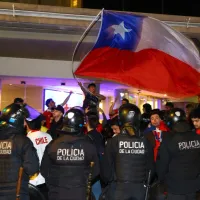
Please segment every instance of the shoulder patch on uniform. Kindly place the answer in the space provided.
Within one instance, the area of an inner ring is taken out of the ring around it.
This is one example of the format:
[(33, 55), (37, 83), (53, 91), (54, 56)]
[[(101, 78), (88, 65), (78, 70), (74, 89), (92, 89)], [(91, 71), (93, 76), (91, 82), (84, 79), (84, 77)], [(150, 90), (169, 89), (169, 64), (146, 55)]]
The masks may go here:
[(122, 154), (145, 154), (145, 146), (143, 141), (119, 141), (118, 148), (119, 146), (119, 153)]
[(200, 148), (200, 144), (198, 140), (192, 140), (194, 141), (180, 142), (178, 144), (179, 150), (182, 150), (180, 151), (184, 150), (195, 149), (199, 149)]
[(0, 140), (0, 155), (10, 155), (12, 152), (12, 141), (10, 140)]
[(84, 149), (76, 149), (72, 148), (68, 149), (59, 148), (58, 150), (57, 148), (57, 161), (83, 161), (85, 156), (85, 154)]

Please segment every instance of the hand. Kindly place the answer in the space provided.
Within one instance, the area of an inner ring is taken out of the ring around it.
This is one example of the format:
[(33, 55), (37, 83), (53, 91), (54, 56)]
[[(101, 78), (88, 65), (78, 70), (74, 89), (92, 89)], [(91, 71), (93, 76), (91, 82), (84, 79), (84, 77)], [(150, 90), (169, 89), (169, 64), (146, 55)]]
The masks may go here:
[(119, 98), (120, 97), (116, 97), (114, 101), (115, 104), (118, 100)]
[(115, 103), (116, 102), (112, 101), (110, 106), (114, 107)]
[(104, 112), (103, 109), (102, 110), (99, 106), (98, 111), (102, 113)]
[(78, 84), (81, 88), (83, 86), (81, 82), (78, 82)]
[(88, 106), (85, 110), (86, 115), (89, 111), (89, 107)]
[(54, 122), (53, 121), (53, 117), (50, 118), (50, 123)]

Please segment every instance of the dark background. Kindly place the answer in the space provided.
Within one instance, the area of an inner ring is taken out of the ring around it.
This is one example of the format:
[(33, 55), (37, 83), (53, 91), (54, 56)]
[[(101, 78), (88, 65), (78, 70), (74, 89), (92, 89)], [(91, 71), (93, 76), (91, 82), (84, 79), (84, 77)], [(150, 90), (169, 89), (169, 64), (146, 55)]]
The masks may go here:
[[(83, 7), (85, 8), (98, 9), (102, 9), (102, 8), (110, 10), (128, 11), (137, 12), (151, 13), (164, 14), (178, 15), (193, 16), (200, 16), (200, 0), (82, 0)], [(70, 5), (70, 0), (0, 0), (0, 2), (16, 2), (36, 4), (47, 5), (61, 6), (65, 6), (69, 7)]]
[(200, 0), (83, 0), (83, 7), (86, 8), (91, 8), (98, 9), (105, 8), (103, 9), (116, 10), (138, 12), (152, 13), (165, 14), (177, 15), (194, 16), (200, 16)]

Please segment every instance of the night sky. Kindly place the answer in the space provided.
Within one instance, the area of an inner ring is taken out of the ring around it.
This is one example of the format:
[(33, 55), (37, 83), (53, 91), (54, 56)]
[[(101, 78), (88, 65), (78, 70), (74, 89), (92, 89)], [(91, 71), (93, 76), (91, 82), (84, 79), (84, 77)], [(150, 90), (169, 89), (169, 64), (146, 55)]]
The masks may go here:
[(160, 13), (176, 15), (195, 16), (200, 16), (200, 0), (83, 0), (83, 6), (86, 8), (100, 9), (103, 8), (111, 10), (120, 10), (137, 12), (156, 13)]

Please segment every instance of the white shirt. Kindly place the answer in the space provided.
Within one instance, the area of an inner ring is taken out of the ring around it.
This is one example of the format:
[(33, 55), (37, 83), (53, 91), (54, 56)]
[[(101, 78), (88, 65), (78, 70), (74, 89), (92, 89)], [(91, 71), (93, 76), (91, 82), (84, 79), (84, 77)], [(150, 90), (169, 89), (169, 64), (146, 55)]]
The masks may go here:
[[(27, 135), (27, 136), (32, 142), (37, 151), (37, 152), (39, 159), (39, 163), (41, 166), (42, 157), (43, 157), (46, 146), (49, 144), (52, 139), (52, 137), (47, 133), (46, 133), (39, 131), (30, 131)], [(29, 182), (33, 185), (37, 186), (45, 183), (45, 180), (43, 176), (39, 173), (32, 181), (32, 178)]]

